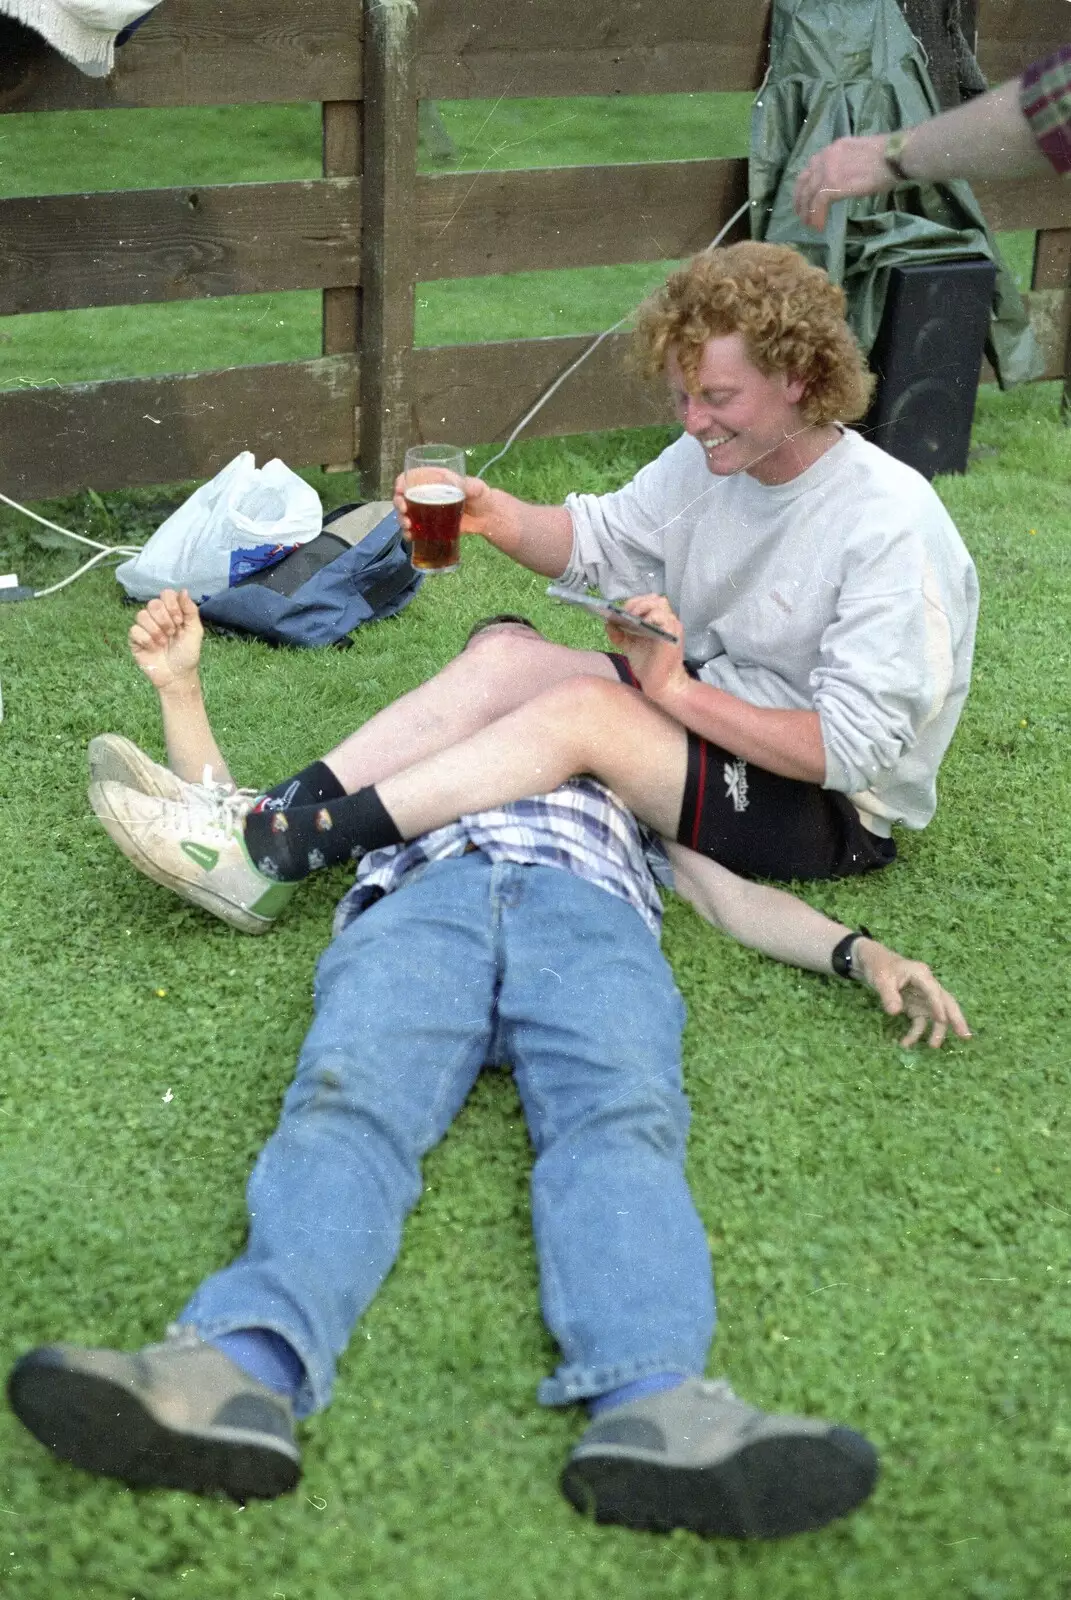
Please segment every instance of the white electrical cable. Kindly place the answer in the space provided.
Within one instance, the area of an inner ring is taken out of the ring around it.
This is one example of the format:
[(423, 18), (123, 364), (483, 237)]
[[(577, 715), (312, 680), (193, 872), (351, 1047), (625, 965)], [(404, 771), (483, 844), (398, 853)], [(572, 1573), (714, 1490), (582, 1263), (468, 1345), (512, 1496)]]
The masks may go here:
[(485, 472), (504, 456), (529, 422), (561, 386), (610, 334), (614, 332), (633, 316), (636, 308), (634, 307), (617, 322), (599, 334), (574, 362), (558, 376), (516, 426), (499, 452), (483, 465), (476, 476), (482, 479)]
[(57, 592), (110, 556), (131, 557), (139, 554), (139, 547), (127, 546), (109, 546), (61, 526), (41, 516), (0, 492), (0, 501), (43, 526), (95, 551), (94, 555), (66, 578), (42, 590), (34, 591), (33, 598), (42, 598)]
[(138, 553), (136, 547), (108, 546), (58, 525), (32, 511), (18, 502), (0, 492), (0, 501), (17, 510), (43, 526), (99, 551), (110, 550), (126, 555)]
[(103, 562), (110, 556), (117, 554), (125, 555), (134, 552), (105, 547), (94, 554), (74, 572), (67, 577), (44, 589), (35, 591), (33, 598), (42, 598), (57, 592), (71, 583), (94, 567)]
[[(641, 301), (609, 328), (598, 334), (587, 348), (554, 381), (530, 409), (516, 426), (501, 449), (475, 475), (482, 480), (487, 470), (504, 456), (528, 424), (562, 385), (607, 337), (628, 321), (643, 302)], [(711, 250), (717, 247), (725, 235), (753, 202), (749, 199), (743, 203), (724, 225), (717, 236), (705, 249)]]

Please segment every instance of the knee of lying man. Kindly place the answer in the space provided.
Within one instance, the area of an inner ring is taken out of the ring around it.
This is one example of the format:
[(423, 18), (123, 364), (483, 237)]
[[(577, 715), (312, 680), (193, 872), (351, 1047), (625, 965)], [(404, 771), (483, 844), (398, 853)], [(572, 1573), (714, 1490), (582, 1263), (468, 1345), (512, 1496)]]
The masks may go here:
[(351, 1111), (359, 1108), (360, 1096), (354, 1093), (356, 1085), (353, 1074), (345, 1069), (343, 1064), (329, 1057), (301, 1068), (286, 1095), (285, 1108), (290, 1116), (335, 1110)]
[(388, 1075), (373, 1062), (349, 1060), (334, 1051), (301, 1067), (286, 1096), (285, 1111), (289, 1118), (315, 1117), (322, 1114), (339, 1115), (356, 1123), (373, 1124), (387, 1135), (401, 1122), (405, 1123), (405, 1095), (393, 1088)]
[(564, 1117), (552, 1131), (552, 1138), (558, 1141), (594, 1141), (623, 1151), (639, 1146), (666, 1156), (683, 1155), (690, 1118), (688, 1105), (683, 1093), (672, 1086), (648, 1079), (624, 1093), (590, 1102), (575, 1115)]
[(490, 648), (500, 648), (504, 642), (508, 644), (521, 637), (543, 641), (544, 637), (530, 620), (519, 614), (503, 613), (481, 619), (474, 624), (468, 635), (463, 649), (463, 653), (478, 647), (482, 653)]

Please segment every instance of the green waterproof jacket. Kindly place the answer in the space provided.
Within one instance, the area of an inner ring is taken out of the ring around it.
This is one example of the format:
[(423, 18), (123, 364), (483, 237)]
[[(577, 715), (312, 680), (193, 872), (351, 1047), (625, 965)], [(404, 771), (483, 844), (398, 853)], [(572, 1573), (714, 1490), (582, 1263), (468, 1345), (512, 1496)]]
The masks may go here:
[(839, 137), (892, 131), (922, 122), (940, 111), (922, 53), (895, 0), (773, 0), (770, 66), (753, 111), (749, 173), (752, 237), (793, 246), (845, 288), (849, 320), (864, 350), (869, 351), (879, 330), (890, 267), (982, 255), (992, 258), (998, 269), (986, 352), (1003, 388), (1041, 376), (1045, 366), (1012, 275), (1004, 265), (970, 186), (963, 180), (898, 188), (890, 193), (835, 203), (821, 234), (801, 222), (791, 204), (795, 180), (812, 155)]

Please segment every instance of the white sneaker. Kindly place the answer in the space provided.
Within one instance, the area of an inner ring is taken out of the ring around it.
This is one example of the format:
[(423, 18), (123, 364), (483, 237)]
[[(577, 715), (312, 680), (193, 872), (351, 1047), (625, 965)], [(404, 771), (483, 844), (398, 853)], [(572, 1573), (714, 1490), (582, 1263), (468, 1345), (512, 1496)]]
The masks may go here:
[(171, 800), (183, 799), (189, 786), (166, 767), (154, 761), (130, 740), (115, 734), (107, 734), (91, 739), (87, 752), (90, 779), (92, 783), (112, 782), (122, 784), (143, 794)]
[(120, 783), (105, 781), (90, 784), (89, 799), (94, 812), (120, 850), (144, 874), (247, 934), (266, 932), (297, 884), (277, 881), (254, 866), (244, 845), (243, 822), (254, 800), (252, 795), (187, 784), (181, 801), (145, 795)]
[(90, 780), (95, 783), (108, 782), (120, 783), (145, 795), (172, 800), (188, 800), (192, 789), (207, 787), (235, 793), (231, 785), (219, 785), (211, 783), (211, 770), (206, 768), (203, 783), (194, 784), (180, 778), (168, 768), (154, 761), (130, 740), (117, 734), (106, 734), (91, 739), (87, 752)]

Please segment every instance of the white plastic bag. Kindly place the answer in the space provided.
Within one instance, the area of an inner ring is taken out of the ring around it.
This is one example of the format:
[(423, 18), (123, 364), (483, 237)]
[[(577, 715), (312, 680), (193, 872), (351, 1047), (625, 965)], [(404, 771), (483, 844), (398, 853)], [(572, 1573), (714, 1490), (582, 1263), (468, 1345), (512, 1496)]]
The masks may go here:
[(323, 511), (317, 493), (278, 458), (257, 470), (253, 453), (246, 451), (237, 456), (211, 480), (203, 485), (158, 528), (139, 553), (116, 568), (116, 578), (133, 599), (144, 600), (157, 596), (163, 588), (186, 588), (196, 602), (229, 587), (249, 573), (271, 565), (321, 533)]

